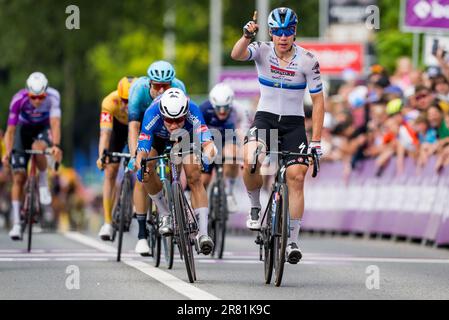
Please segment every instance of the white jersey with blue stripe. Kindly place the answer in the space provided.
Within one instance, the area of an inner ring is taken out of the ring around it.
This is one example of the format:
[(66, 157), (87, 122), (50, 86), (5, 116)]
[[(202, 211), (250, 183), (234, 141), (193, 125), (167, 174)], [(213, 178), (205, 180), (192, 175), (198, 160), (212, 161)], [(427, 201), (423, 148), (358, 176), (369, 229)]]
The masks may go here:
[(257, 111), (269, 112), (278, 115), (285, 116), (289, 115), (305, 117), (303, 100), (306, 87), (312, 95), (322, 91), (322, 86), (319, 63), (314, 55), (310, 52), (295, 44), (293, 46), (294, 54), (289, 64), (284, 67), (280, 66), (278, 57), (275, 52), (273, 42), (253, 42), (248, 48), (250, 56), (247, 60), (254, 60), (257, 68), (260, 87), (260, 98)]

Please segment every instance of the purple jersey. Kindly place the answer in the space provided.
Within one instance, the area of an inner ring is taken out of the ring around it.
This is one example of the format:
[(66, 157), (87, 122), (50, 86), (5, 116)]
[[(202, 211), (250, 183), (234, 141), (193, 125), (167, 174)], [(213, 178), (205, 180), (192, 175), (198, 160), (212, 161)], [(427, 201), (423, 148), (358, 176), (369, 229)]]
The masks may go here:
[(28, 91), (25, 89), (20, 90), (13, 98), (10, 105), (10, 110), (8, 120), (8, 125), (16, 126), (19, 125), (49, 125), (49, 119), (54, 117), (59, 119), (61, 116), (60, 101), (60, 96), (58, 91), (52, 88), (47, 88), (47, 96), (40, 106), (36, 108), (32, 105), (28, 96)]

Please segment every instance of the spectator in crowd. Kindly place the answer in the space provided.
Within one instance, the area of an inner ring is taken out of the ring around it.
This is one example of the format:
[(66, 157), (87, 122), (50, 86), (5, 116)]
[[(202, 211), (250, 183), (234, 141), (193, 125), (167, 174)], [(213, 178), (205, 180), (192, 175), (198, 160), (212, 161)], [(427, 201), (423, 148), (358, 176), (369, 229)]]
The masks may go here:
[(437, 172), (441, 172), (442, 169), (449, 164), (449, 130), (444, 117), (444, 112), (438, 104), (432, 104), (429, 109), (427, 113), (427, 118), (431, 128), (435, 129), (437, 134), (438, 140), (436, 148), (437, 158), (435, 168)]

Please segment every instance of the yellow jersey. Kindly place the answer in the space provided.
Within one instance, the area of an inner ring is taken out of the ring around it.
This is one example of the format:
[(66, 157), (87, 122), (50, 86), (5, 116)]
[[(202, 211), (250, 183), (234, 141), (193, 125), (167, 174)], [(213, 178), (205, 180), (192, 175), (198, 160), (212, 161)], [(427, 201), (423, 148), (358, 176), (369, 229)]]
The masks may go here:
[(100, 121), (100, 129), (106, 129), (110, 130), (113, 129), (113, 123), (114, 118), (122, 124), (128, 125), (128, 105), (123, 103), (121, 99), (118, 94), (118, 91), (114, 91), (105, 98), (102, 103)]

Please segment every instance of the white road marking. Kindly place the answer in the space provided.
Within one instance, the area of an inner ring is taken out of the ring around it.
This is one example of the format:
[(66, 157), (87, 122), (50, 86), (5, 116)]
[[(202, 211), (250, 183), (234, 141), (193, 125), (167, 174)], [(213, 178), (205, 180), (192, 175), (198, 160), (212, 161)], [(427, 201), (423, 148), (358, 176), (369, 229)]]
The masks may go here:
[[(122, 262), (140, 271), (168, 287), (192, 300), (219, 300), (221, 299), (207, 292), (181, 280), (169, 273), (154, 267), (142, 261), (138, 261), (130, 259), (122, 259)], [(63, 234), (68, 238), (93, 248), (109, 253), (116, 253), (116, 248), (102, 243), (97, 240), (82, 234), (74, 232), (70, 232), (70, 233)]]

